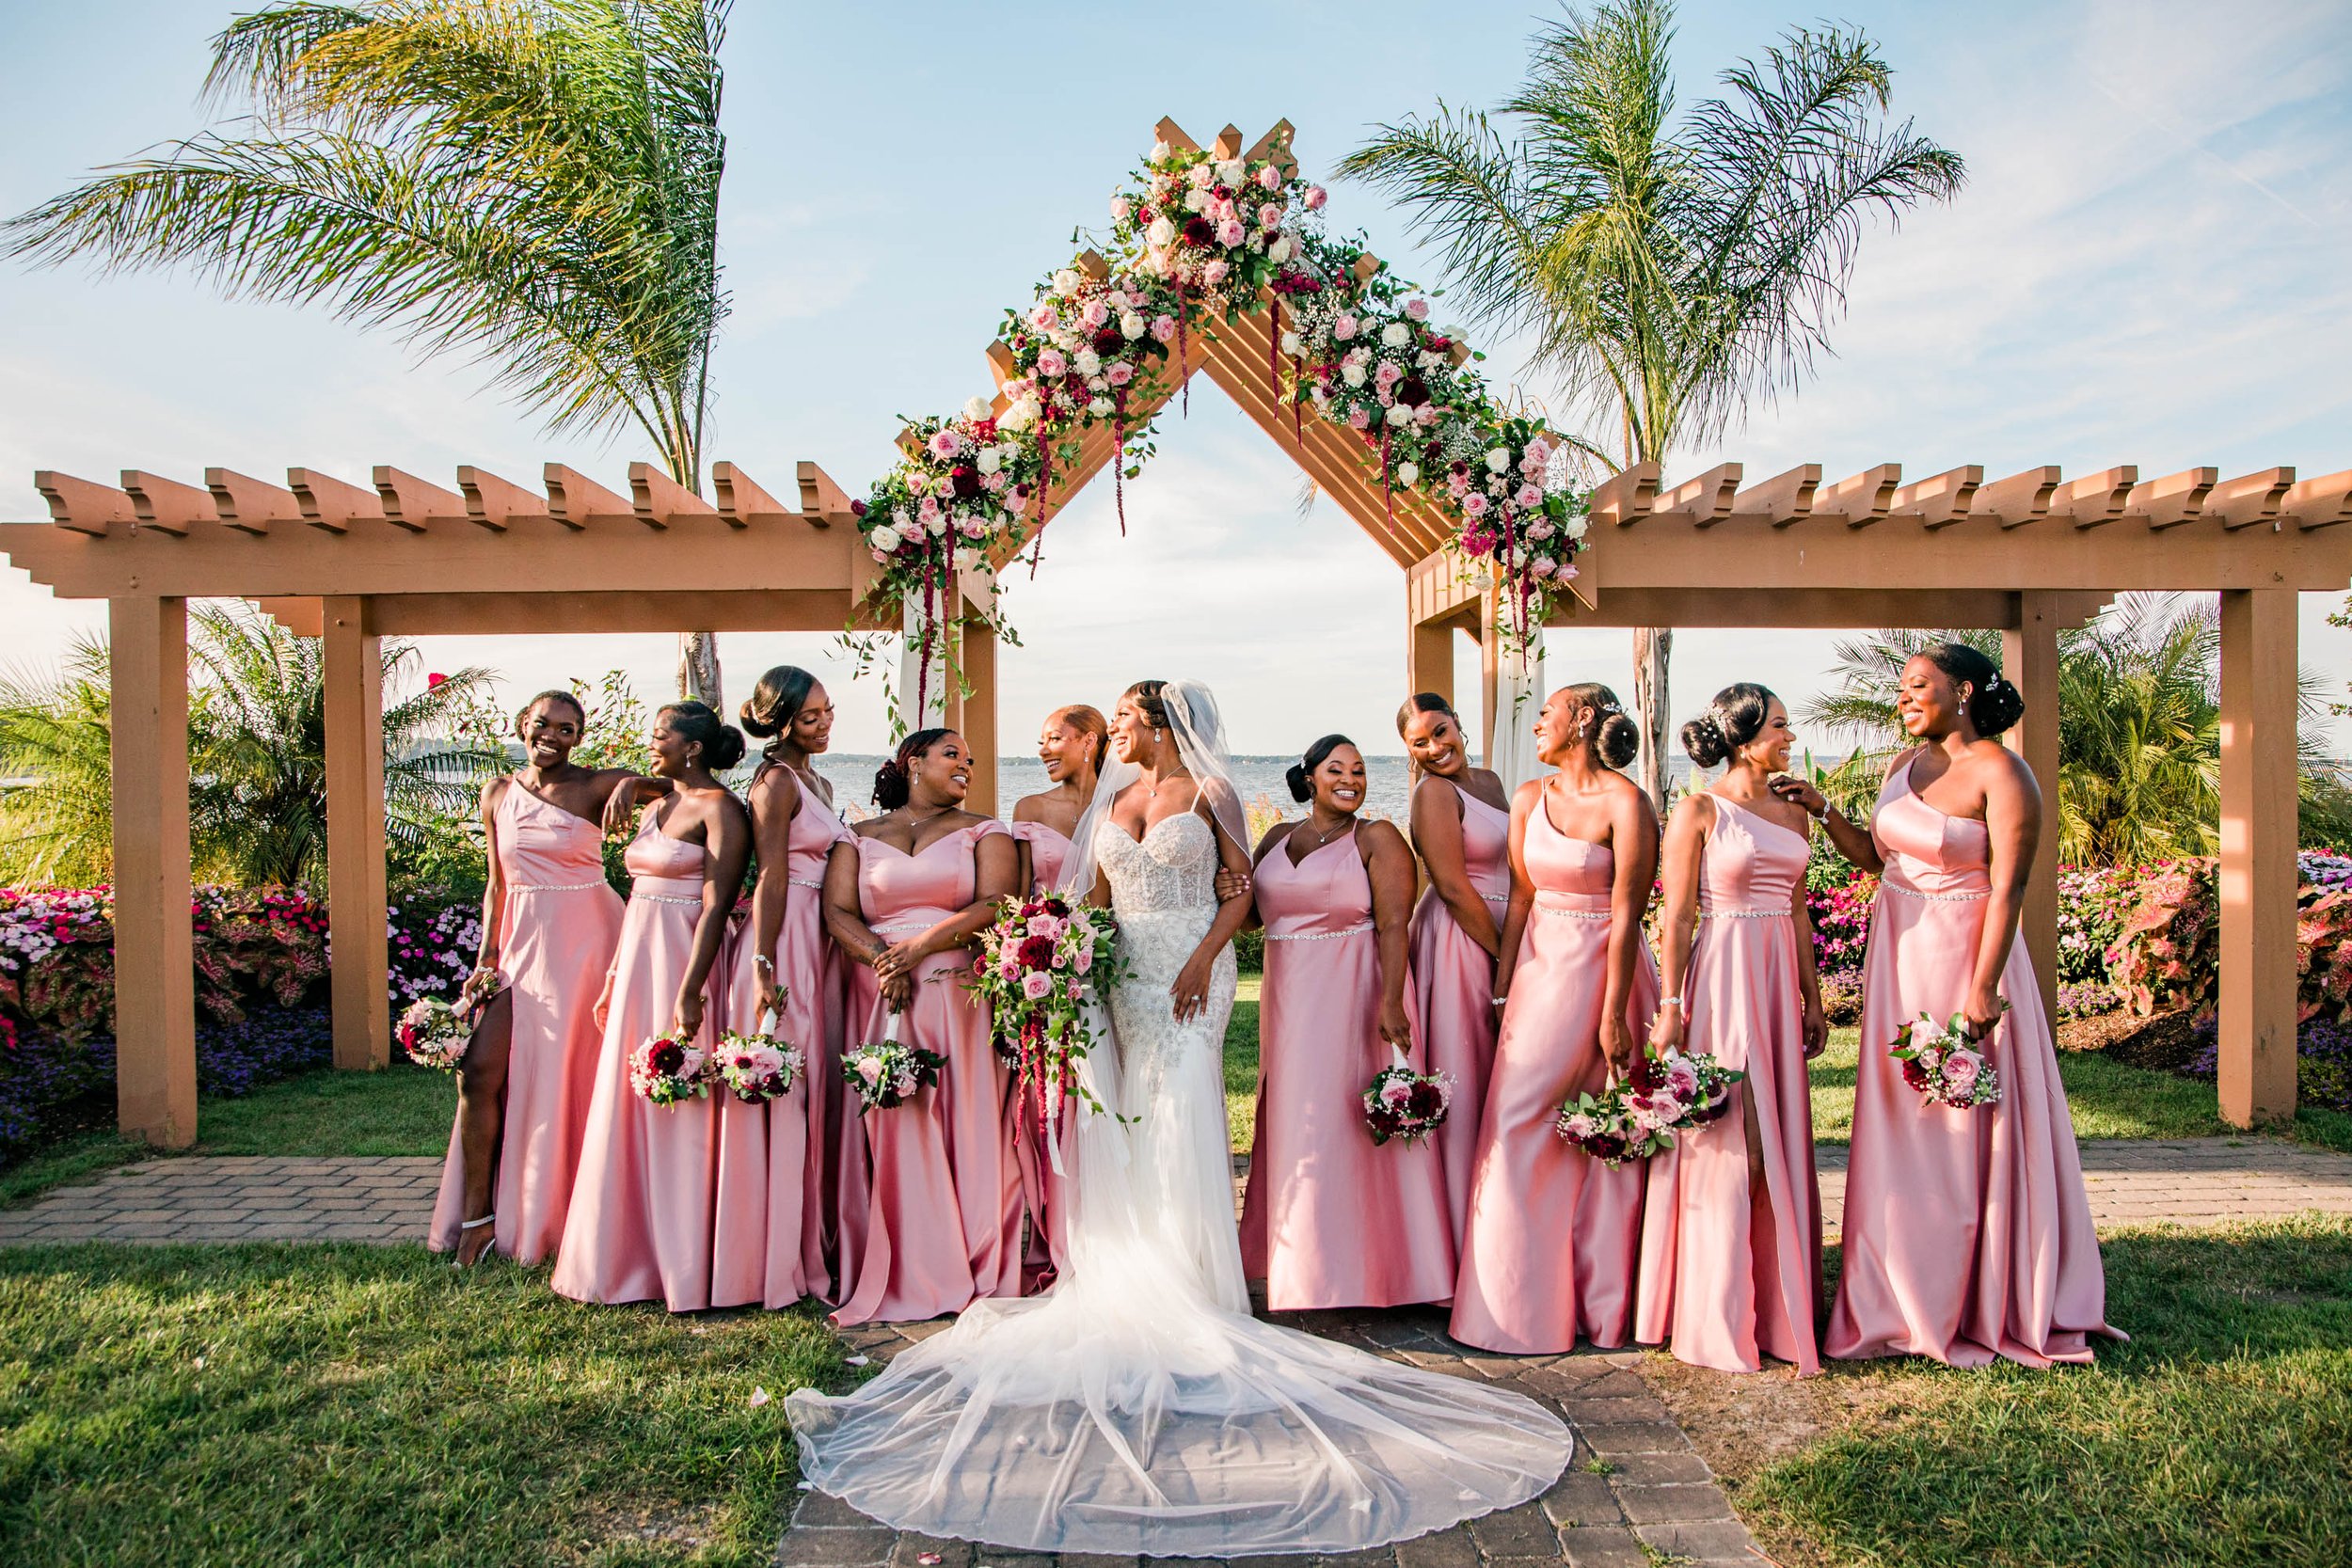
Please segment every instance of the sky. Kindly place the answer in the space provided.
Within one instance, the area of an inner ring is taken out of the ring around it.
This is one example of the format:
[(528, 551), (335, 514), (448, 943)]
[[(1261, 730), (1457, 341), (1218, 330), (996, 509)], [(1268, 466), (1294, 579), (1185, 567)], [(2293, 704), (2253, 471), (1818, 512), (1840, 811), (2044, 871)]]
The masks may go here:
[[(1968, 160), (1960, 198), (1867, 235), (1831, 357), (1715, 444), (1669, 462), (1669, 482), (1734, 458), (1756, 479), (1813, 460), (1833, 479), (1890, 459), (1915, 478), (1979, 462), (1993, 478), (2048, 462), (2075, 474), (2134, 461), (2149, 478), (2208, 463), (2228, 476), (2283, 462), (2311, 476), (2352, 467), (2352, 8), (2326, 1), (1910, 4), (1846, 4), (1827, 15), (1868, 31), (1894, 68), (1893, 111)], [(1230, 121), (1250, 137), (1287, 117), (1306, 172), (1318, 179), (1378, 125), (1445, 104), (1488, 107), (1518, 82), (1540, 6), (1205, 0), (1178, 9), (1106, 4), (818, 6), (739, 0), (727, 49), (723, 258), (734, 309), (713, 365), (718, 393), (707, 451), (787, 496), (796, 462), (812, 459), (855, 495), (887, 466), (900, 417), (949, 411), (991, 386), (982, 356), (1002, 312), (1072, 253), (1073, 227), (1093, 226), (1166, 113), (1204, 141)], [(1219, 690), (1237, 752), (1284, 752), (1334, 729), (1387, 752), (1406, 685), (1402, 575), (1330, 502), (1301, 512), (1298, 469), (1202, 377), (1128, 499), (1124, 538), (1103, 483), (1055, 519), (1037, 578), (1014, 573), (1005, 605), (1023, 641), (1001, 657), (1001, 732), (1012, 749), (1059, 703), (1108, 700), (1132, 678), (1193, 675)], [(617, 489), (642, 442), (551, 437), (460, 361), (421, 362), (391, 335), (358, 333), (320, 309), (221, 300), (191, 277), (0, 268), (0, 519), (43, 519), (36, 467), (108, 480), (130, 467), (196, 481), (210, 464), (273, 479), (297, 465), (360, 481), (380, 462), (440, 480), (464, 462), (524, 482), (560, 460)], [(102, 164), (199, 128), (207, 40), (240, 6), (226, 0), (0, 0), (0, 47), (16, 65), (0, 115), (0, 211), (21, 212)], [(511, 696), (621, 667), (649, 699), (674, 689), (675, 641), (660, 636), (425, 639), (420, 671), (490, 665)], [(1681, 716), (1727, 681), (1761, 678), (1799, 705), (1824, 686), (1836, 633), (1691, 629), (1677, 638), (1672, 705)], [(837, 748), (876, 750), (887, 733), (878, 681), (855, 682), (828, 637), (727, 635), (721, 641), (730, 704), (770, 662), (803, 662), (828, 677), (841, 714)], [(1677, 36), (1681, 105), (1708, 97), (1718, 72), (1816, 10), (1689, 0)], [(39, 671), (104, 607), (58, 600), (0, 565), (0, 666)], [(1443, 279), (1375, 191), (1335, 181), (1328, 216), (1413, 278)], [(1598, 678), (1631, 692), (1627, 633), (1554, 630), (1547, 640), (1550, 680)], [(2340, 595), (2305, 595), (2302, 658), (2334, 689), (2352, 672), (2352, 635), (2325, 625)], [(1489, 343), (1492, 377), (1540, 406), (1554, 391), (1508, 341)]]

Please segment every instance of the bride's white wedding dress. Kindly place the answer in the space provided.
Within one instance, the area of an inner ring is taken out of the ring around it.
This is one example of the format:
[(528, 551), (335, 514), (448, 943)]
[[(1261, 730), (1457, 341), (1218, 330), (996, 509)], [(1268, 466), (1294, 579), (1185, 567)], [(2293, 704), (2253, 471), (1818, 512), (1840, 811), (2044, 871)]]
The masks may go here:
[(1218, 956), (1205, 1012), (1175, 1019), (1168, 988), (1215, 920), (1216, 832), (1189, 813), (1155, 823), (1140, 841), (1105, 820), (1091, 847), (1110, 883), (1129, 974), (1108, 999), (1118, 1050), (1097, 1049), (1086, 1067), (1098, 1099), (1123, 1116), (1080, 1114), (1068, 1272), (1046, 1296), (975, 1303), (949, 1329), (906, 1350), (873, 1382), (839, 1400), (803, 1390), (786, 1400), (808, 1481), (898, 1528), (1033, 1550), (1121, 1555), (1221, 1556), (1358, 1549), (1423, 1533), (1538, 1495), (1564, 1470), (1572, 1442), (1561, 1421), (1525, 1398), (1379, 1359), (1354, 1348), (1256, 1321), (1248, 1312), (1232, 1204), (1220, 1048), (1236, 990), (1231, 948)]

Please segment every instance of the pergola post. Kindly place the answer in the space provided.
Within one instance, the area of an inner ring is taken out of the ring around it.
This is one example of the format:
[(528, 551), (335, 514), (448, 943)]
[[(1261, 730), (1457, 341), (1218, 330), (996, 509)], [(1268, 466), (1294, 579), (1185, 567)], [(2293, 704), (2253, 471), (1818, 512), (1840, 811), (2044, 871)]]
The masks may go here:
[(2297, 965), (2296, 931), (2298, 824), (2296, 593), (2289, 588), (2223, 590), (2220, 597), (2220, 797), (2218, 1081), (2221, 1114), (2236, 1127), (2293, 1118), (2296, 1095)]
[(379, 1069), (389, 1062), (389, 1036), (381, 653), (371, 600), (361, 595), (322, 598), (329, 919), (333, 957), (331, 986), (335, 1066), (340, 1069)]
[(1454, 701), (1454, 627), (1451, 623), (1408, 623), (1408, 682), (1411, 693), (1436, 693), (1452, 705)]
[(996, 684), (997, 646), (996, 636), (984, 621), (968, 617), (960, 626), (960, 656), (964, 682), (971, 688), (967, 697), (951, 682), (949, 723), (961, 733), (973, 754), (973, 771), (964, 809), (982, 816), (994, 816), (998, 809), (998, 716)]
[(2036, 974), (2045, 1018), (2056, 1021), (2058, 897), (2059, 708), (2057, 636), (2061, 617), (2058, 594), (2029, 590), (2019, 594), (2019, 625), (2003, 630), (2003, 666), (2006, 676), (2018, 687), (2025, 703), (2025, 717), (2004, 737), (2033, 772), (2044, 804), (2042, 841), (2026, 878), (2020, 929)]
[(1493, 599), (1490, 594), (1480, 600), (1479, 634), (1481, 653), (1482, 765), (1491, 768), (1494, 763), (1499, 709), (1502, 696), (1501, 673), (1502, 653), (1501, 639)]
[(195, 1140), (197, 1120), (188, 804), (186, 614), (183, 597), (114, 597), (110, 602), (111, 737), (116, 1028), (119, 1125), (123, 1132), (165, 1148), (185, 1148)]

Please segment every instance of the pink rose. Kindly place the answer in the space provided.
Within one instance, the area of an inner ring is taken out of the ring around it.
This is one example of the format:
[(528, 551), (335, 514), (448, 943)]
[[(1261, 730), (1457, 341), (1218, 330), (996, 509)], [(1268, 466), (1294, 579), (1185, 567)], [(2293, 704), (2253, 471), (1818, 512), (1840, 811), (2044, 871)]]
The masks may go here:
[(1268, 230), (1279, 229), (1284, 215), (1284, 210), (1281, 204), (1269, 202), (1262, 205), (1258, 212), (1259, 227)]
[(856, 1068), (861, 1077), (870, 1085), (878, 1084), (883, 1072), (883, 1064), (878, 1056), (868, 1055), (857, 1059)]
[(1155, 341), (1164, 344), (1173, 341), (1177, 334), (1177, 323), (1174, 317), (1165, 314), (1156, 316), (1151, 325), (1151, 334)]
[(1333, 331), (1334, 340), (1344, 342), (1354, 338), (1359, 328), (1358, 319), (1354, 315), (1343, 312), (1335, 317)]
[(991, 494), (1001, 493), (1008, 482), (1008, 476), (1000, 471), (983, 477), (980, 482), (983, 488)]
[(1201, 271), (1202, 284), (1207, 287), (1214, 287), (1222, 282), (1230, 271), (1229, 263), (1222, 259), (1210, 261)]
[(926, 494), (918, 503), (918, 515), (927, 522), (939, 515), (940, 504), (936, 497)]
[(976, 516), (967, 515), (959, 522), (958, 530), (961, 536), (967, 539), (976, 540), (982, 538), (987, 531), (985, 525)]
[(1436, 424), (1440, 417), (1438, 406), (1433, 403), (1424, 403), (1414, 410), (1413, 420), (1416, 425), (1425, 428)]
[(1128, 198), (1122, 196), (1113, 198), (1110, 206), (1111, 214), (1115, 221), (1124, 221), (1130, 214), (1132, 207)]
[(1023, 516), (1029, 506), (1029, 496), (1020, 489), (1016, 489), (1005, 501), (1006, 510), (1016, 518)]
[(1358, 431), (1362, 431), (1368, 428), (1370, 421), (1369, 412), (1359, 405), (1351, 409), (1348, 416), (1349, 426)]
[(1112, 387), (1123, 387), (1129, 384), (1134, 374), (1134, 368), (1125, 361), (1112, 363), (1105, 371), (1105, 379)]
[(1303, 205), (1310, 211), (1319, 211), (1324, 207), (1327, 199), (1327, 192), (1320, 185), (1310, 185), (1302, 196)]
[(1058, 379), (1067, 372), (1067, 360), (1057, 349), (1048, 348), (1041, 352), (1038, 362), (1038, 371), (1040, 375), (1048, 379)]
[(961, 450), (961, 441), (958, 435), (951, 429), (942, 429), (930, 438), (929, 449), (933, 456), (942, 460), (953, 457)]
[(1104, 301), (1098, 297), (1088, 301), (1080, 313), (1087, 327), (1093, 329), (1100, 329), (1109, 320), (1109, 309)]
[(1538, 579), (1549, 578), (1558, 568), (1556, 563), (1549, 558), (1537, 558), (1529, 567), (1530, 575)]
[(1426, 298), (1416, 296), (1407, 301), (1405, 308), (1406, 315), (1414, 322), (1426, 322), (1431, 314), (1429, 303)]
[(1375, 372), (1375, 383), (1384, 389), (1403, 379), (1404, 372), (1392, 362), (1383, 360), (1379, 363)]
[(1942, 1074), (1947, 1085), (1956, 1090), (1964, 1091), (1973, 1087), (1979, 1076), (1982, 1059), (1977, 1053), (1962, 1048), (1953, 1050), (1947, 1054), (1942, 1065)]
[(1073, 978), (1068, 982), (1065, 994), (1069, 1000), (1075, 1001), (1080, 1000), (1083, 996), (1084, 989), (1081, 983)]
[(1077, 974), (1085, 974), (1090, 970), (1092, 959), (1092, 947), (1090, 943), (1079, 948), (1073, 961), (1073, 968)]
[(1472, 517), (1482, 516), (1486, 513), (1488, 506), (1486, 497), (1474, 491), (1461, 497), (1461, 506), (1466, 515)]
[(1230, 247), (1241, 245), (1247, 237), (1244, 229), (1238, 219), (1228, 219), (1217, 225), (1216, 237), (1220, 245)]
[(1256, 177), (1257, 182), (1262, 189), (1268, 192), (1279, 191), (1283, 182), (1283, 176), (1279, 166), (1270, 164), (1260, 169)]
[(1520, 508), (1532, 508), (1540, 504), (1543, 499), (1541, 490), (1532, 483), (1521, 485), (1515, 495), (1515, 500)]
[(1059, 326), (1059, 317), (1050, 303), (1041, 301), (1032, 311), (1027, 319), (1030, 325), (1038, 331), (1050, 333)]
[(1039, 972), (1026, 974), (1022, 981), (1023, 995), (1030, 1001), (1043, 1000), (1055, 988), (1054, 978), (1048, 974)]

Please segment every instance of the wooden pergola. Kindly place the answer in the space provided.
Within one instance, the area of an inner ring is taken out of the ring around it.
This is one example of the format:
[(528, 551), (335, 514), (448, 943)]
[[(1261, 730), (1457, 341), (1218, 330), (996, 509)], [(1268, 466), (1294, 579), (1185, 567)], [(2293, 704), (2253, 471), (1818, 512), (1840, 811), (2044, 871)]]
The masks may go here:
[[(297, 467), (281, 485), (213, 467), (200, 486), (130, 469), (113, 485), (41, 471), (48, 522), (0, 524), (0, 554), (62, 596), (108, 600), (112, 658), (119, 1098), (122, 1129), (172, 1147), (194, 1140), (196, 1111), (187, 784), (186, 600), (253, 598), (294, 630), (325, 639), (332, 986), (337, 1066), (372, 1069), (389, 1060), (379, 639), (390, 635), (719, 630), (898, 630), (868, 598), (876, 577), (843, 489), (805, 461), (789, 508), (729, 463), (714, 464), (714, 505), (644, 464), (631, 464), (626, 495), (550, 463), (536, 488), (461, 467), (453, 490), (385, 466), (364, 486)], [(2028, 716), (2011, 737), (2054, 800), (2058, 785), (2057, 637), (2128, 590), (2218, 593), (2222, 647), (2220, 1107), (2238, 1125), (2293, 1115), (2296, 1011), (2296, 594), (2352, 585), (2352, 470), (2303, 482), (2284, 467), (2224, 481), (2209, 467), (2146, 481), (2129, 466), (2074, 479), (2043, 467), (1989, 483), (1971, 466), (1905, 485), (1893, 463), (1827, 484), (1814, 464), (1751, 485), (1729, 462), (1671, 487), (1646, 464), (1599, 486), (1578, 579), (1551, 624), (1604, 626), (1998, 626)], [(1490, 752), (1501, 654), (1493, 598), (1464, 580), (1447, 515), (1413, 492), (1387, 493), (1357, 436), (1290, 404), (1278, 388), (1273, 312), (1262, 309), (1192, 339), (1184, 369), (1220, 387), (1400, 566), (1406, 581), (1409, 689), (1456, 693), (1455, 636), (1478, 642)], [(993, 592), (985, 576), (966, 575), (951, 606), (968, 695), (949, 685), (948, 715), (977, 753), (970, 805), (996, 810), (996, 641), (962, 606)], [(2023, 926), (2046, 991), (2055, 988), (2056, 855), (2035, 866)], [(1055, 515), (1117, 455), (1116, 435), (1098, 427), (1056, 475), (1042, 513)], [(1248, 153), (1288, 158), (1285, 121)], [(1242, 135), (1229, 125), (1213, 145), (1220, 158), (1242, 153)], [(987, 356), (1001, 388), (1012, 358), (1000, 342)], [(1159, 139), (1197, 146), (1166, 119)]]

